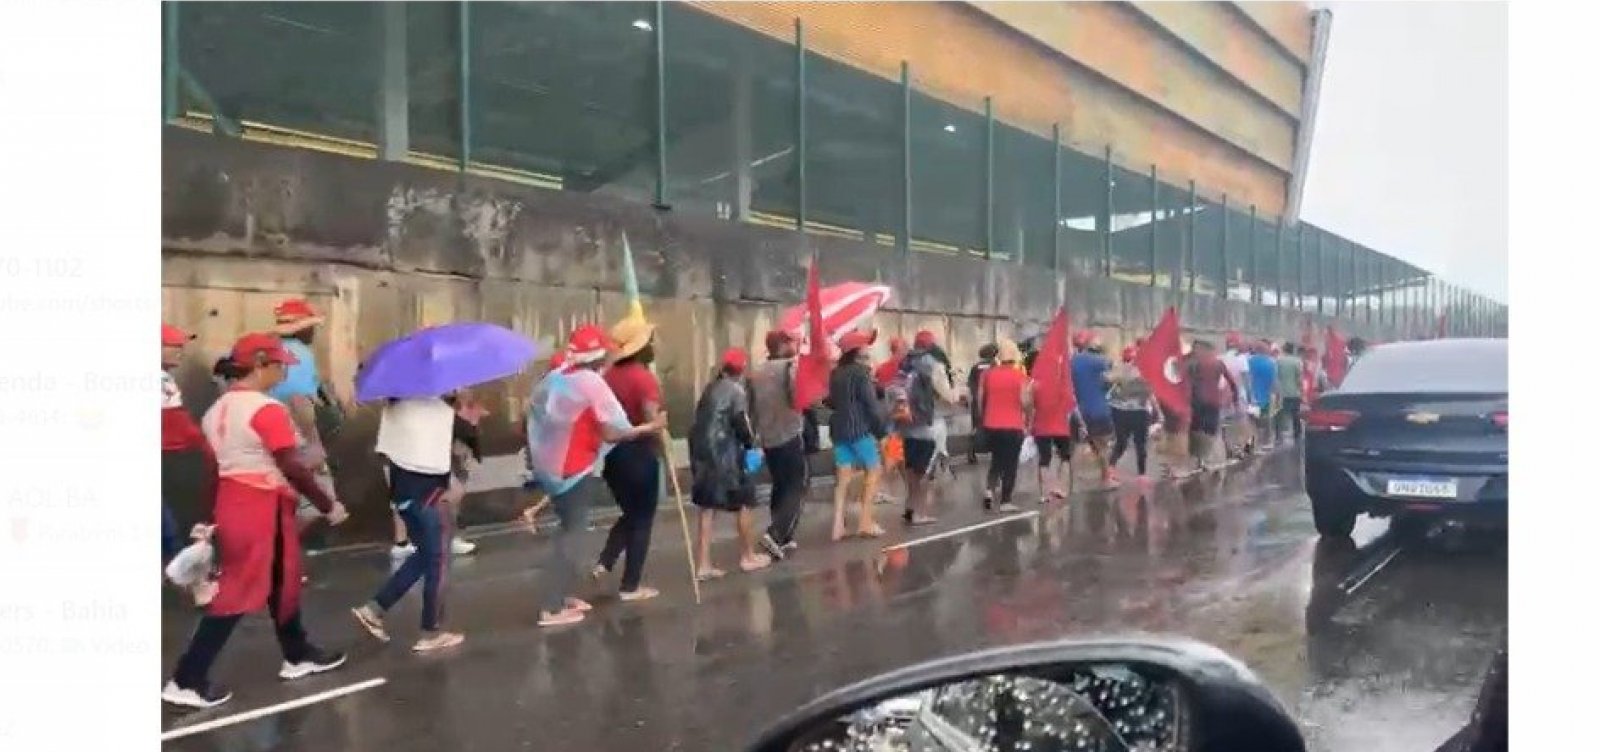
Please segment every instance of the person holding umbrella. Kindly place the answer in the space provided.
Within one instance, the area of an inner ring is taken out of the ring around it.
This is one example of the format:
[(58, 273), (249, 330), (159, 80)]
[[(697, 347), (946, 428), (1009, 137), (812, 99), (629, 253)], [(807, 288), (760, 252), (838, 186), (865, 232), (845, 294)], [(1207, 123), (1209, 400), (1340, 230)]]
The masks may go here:
[[(618, 442), (606, 459), (603, 477), (622, 513), (612, 526), (592, 572), (596, 580), (609, 573), (626, 554), (618, 598), (625, 602), (647, 600), (660, 594), (656, 589), (641, 584), (660, 496), (662, 446), (658, 433), (647, 433), (636, 438)], [(610, 337), (615, 344), (614, 360), (602, 375), (631, 424), (652, 424), (660, 413), (661, 395), (659, 384), (650, 367), (655, 357), (653, 342), (655, 327), (640, 317), (628, 317), (613, 327)]]
[(221, 559), (217, 590), (161, 696), (166, 703), (205, 709), (227, 702), (232, 694), (209, 680), (209, 671), (243, 614), (270, 609), (284, 661), (278, 675), (287, 681), (339, 668), (346, 661), (343, 654), (323, 650), (311, 643), (300, 620), (301, 556), (294, 509), (299, 495), (305, 495), (335, 526), (349, 517), (344, 507), (318, 483), (300, 451), (300, 440), (286, 407), (267, 395), (296, 361), (275, 335), (257, 332), (240, 338), (232, 349), (232, 359), (242, 375), (205, 413), (200, 425), (217, 458), (216, 500), (213, 512), (215, 541)]
[(598, 467), (612, 446), (657, 434), (666, 427), (666, 413), (658, 410), (650, 420), (638, 425), (632, 424), (619, 401), (598, 372), (613, 345), (606, 333), (596, 325), (579, 326), (570, 337), (563, 367), (551, 370), (532, 390), (527, 417), (528, 463), (532, 481), (547, 493), (560, 523), (545, 564), (546, 578), (540, 598), (540, 626), (551, 627), (581, 622), (591, 605), (571, 595), (577, 572), (577, 540), (586, 527), (589, 509), (599, 491)]

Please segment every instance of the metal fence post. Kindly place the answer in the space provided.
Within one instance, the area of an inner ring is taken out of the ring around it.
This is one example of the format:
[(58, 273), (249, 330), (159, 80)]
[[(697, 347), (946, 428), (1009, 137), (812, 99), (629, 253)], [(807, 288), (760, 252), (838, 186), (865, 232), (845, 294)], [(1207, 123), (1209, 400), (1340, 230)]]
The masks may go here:
[(471, 48), (470, 37), (471, 23), (469, 2), (462, 0), (458, 5), (458, 121), (460, 137), (458, 170), (462, 173), (466, 172), (471, 160), (472, 135), (471, 120)]
[(1156, 166), (1152, 163), (1150, 170), (1151, 203), (1152, 205), (1150, 223), (1151, 232), (1149, 252), (1150, 271), (1150, 287), (1158, 287), (1158, 271), (1159, 267), (1158, 236), (1160, 228), (1160, 192)]
[(1280, 214), (1276, 219), (1275, 232), (1275, 250), (1274, 255), (1275, 261), (1274, 268), (1275, 272), (1274, 277), (1275, 303), (1277, 307), (1285, 307), (1284, 298), (1285, 300), (1284, 270), (1283, 219)]
[(1319, 316), (1325, 314), (1326, 282), (1325, 233), (1319, 230), (1314, 234), (1317, 241), (1317, 273), (1316, 277), (1317, 283), (1316, 312)]
[(1228, 256), (1229, 244), (1229, 235), (1228, 196), (1224, 193), (1221, 198), (1220, 223), (1221, 227), (1220, 238), (1220, 254), (1221, 276), (1220, 286), (1222, 300), (1230, 299), (1231, 273)]
[(169, 123), (179, 117), (179, 71), (181, 64), (179, 45), (179, 2), (169, 0), (163, 4), (164, 32), (163, 66), (162, 70), (163, 96), (162, 105), (163, 123)]
[(795, 30), (796, 74), (796, 149), (795, 147), (797, 190), (796, 229), (803, 234), (806, 228), (807, 216), (806, 132), (807, 118), (807, 96), (806, 49), (803, 22), (797, 17), (794, 23)]
[(659, 209), (668, 208), (667, 183), (668, 176), (667, 159), (667, 104), (665, 57), (665, 16), (663, 0), (657, 0), (654, 5), (654, 13), (655, 105), (656, 176), (655, 197), (655, 206)]
[(1053, 148), (1052, 161), (1052, 173), (1053, 177), (1052, 194), (1053, 207), (1052, 216), (1052, 240), (1053, 254), (1052, 271), (1059, 275), (1061, 268), (1061, 209), (1062, 149), (1059, 123), (1054, 123), (1052, 129)]
[(1255, 304), (1261, 303), (1261, 297), (1257, 242), (1258, 231), (1257, 210), (1256, 205), (1250, 204), (1250, 218), (1247, 247), (1247, 251), (1249, 255), (1250, 285), (1250, 303)]
[(1305, 236), (1305, 222), (1296, 222), (1296, 229), (1297, 240), (1296, 245), (1297, 254), (1295, 296), (1295, 307), (1298, 312), (1305, 312), (1305, 301), (1306, 273), (1305, 269), (1306, 259)]
[(1102, 262), (1102, 270), (1103, 276), (1111, 277), (1113, 269), (1112, 231), (1111, 224), (1114, 213), (1113, 190), (1114, 182), (1111, 144), (1106, 144), (1104, 151), (1104, 169), (1105, 207), (1105, 222), (1101, 228)]
[(995, 150), (994, 146), (995, 122), (991, 96), (985, 96), (984, 101), (985, 131), (985, 163), (983, 220), (984, 254), (985, 261), (991, 259), (994, 247), (994, 168)]
[(908, 259), (909, 257), (912, 234), (912, 94), (909, 65), (908, 61), (901, 61), (902, 121), (901, 166), (902, 212), (899, 243), (899, 250)]
[(1188, 196), (1188, 214), (1186, 222), (1186, 236), (1185, 250), (1187, 258), (1185, 269), (1188, 279), (1188, 292), (1192, 295), (1196, 292), (1198, 259), (1196, 249), (1197, 209), (1197, 195), (1196, 184), (1195, 180), (1190, 180)]

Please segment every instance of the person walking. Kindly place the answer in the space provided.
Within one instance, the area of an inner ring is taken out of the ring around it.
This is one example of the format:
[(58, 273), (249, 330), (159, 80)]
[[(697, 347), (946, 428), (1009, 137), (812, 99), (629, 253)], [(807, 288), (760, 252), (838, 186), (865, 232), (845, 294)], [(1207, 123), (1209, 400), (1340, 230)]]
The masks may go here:
[[(1033, 410), (1031, 418), (1031, 433), (1037, 449), (1037, 481), (1042, 503), (1047, 503), (1052, 499), (1066, 499), (1070, 493), (1072, 481), (1071, 460), (1075, 446), (1072, 416), (1076, 410), (1069, 410), (1065, 389), (1046, 388), (1036, 384), (1033, 390)], [(1030, 376), (1034, 375), (1032, 363), (1026, 355), (1024, 360)], [(1051, 473), (1051, 465), (1056, 459), (1055, 472)]]
[[(650, 433), (618, 444), (606, 458), (603, 477), (622, 514), (613, 524), (591, 574), (598, 579), (610, 573), (626, 554), (618, 597), (625, 602), (647, 600), (660, 594), (656, 589), (641, 584), (660, 496), (662, 446), (659, 433)], [(653, 325), (641, 319), (627, 318), (612, 328), (611, 337), (616, 344), (615, 359), (603, 376), (632, 425), (651, 424), (660, 411), (661, 399), (659, 383), (650, 368), (655, 358)]]
[[(984, 372), (994, 365), (998, 349), (994, 343), (987, 343), (980, 348), (978, 360), (968, 372), (967, 393), (970, 396), (976, 395)], [(970, 403), (970, 414), (972, 433), (968, 448), (969, 464), (977, 464), (977, 454), (988, 451), (986, 438), (982, 428), (982, 414), (977, 402), (974, 398)]]
[[(330, 496), (333, 492), (334, 481), (329, 464), (329, 457), (318, 421), (318, 410), (333, 408), (323, 390), (312, 347), (318, 329), (326, 319), (303, 298), (292, 298), (280, 302), (274, 309), (274, 332), (281, 340), (285, 350), (295, 357), (296, 362), (288, 367), (283, 379), (269, 392), (269, 396), (286, 406), (300, 438), (300, 450), (305, 464), (314, 470), (317, 482)], [(297, 512), (298, 528), (303, 531), (320, 516), (309, 498), (302, 495), (298, 501)], [(405, 538), (403, 523), (394, 517), (395, 546), (392, 552), (396, 560), (403, 560), (412, 550)]]
[(1305, 390), (1304, 386), (1305, 376), (1304, 368), (1297, 344), (1286, 342), (1282, 345), (1282, 355), (1276, 359), (1277, 373), (1277, 390), (1282, 403), (1274, 425), (1275, 435), (1280, 441), (1283, 435), (1285, 422), (1289, 424), (1291, 436), (1298, 445), (1303, 435), (1303, 425), (1301, 412)]
[(841, 351), (840, 361), (830, 374), (827, 399), (832, 411), (829, 421), (837, 477), (834, 492), (832, 540), (837, 541), (846, 537), (844, 512), (852, 481), (861, 473), (864, 477), (856, 534), (863, 537), (880, 537), (885, 531), (874, 521), (872, 508), (881, 473), (878, 443), (887, 432), (867, 360), (872, 337), (864, 332), (853, 331), (841, 336), (838, 345)]
[(1226, 350), (1220, 358), (1237, 388), (1235, 402), (1224, 407), (1222, 417), (1222, 432), (1225, 454), (1231, 458), (1253, 452), (1256, 440), (1249, 409), (1253, 403), (1249, 386), (1249, 354), (1241, 336), (1238, 332), (1228, 332), (1226, 340)]
[(599, 466), (613, 446), (660, 433), (666, 426), (666, 412), (658, 410), (643, 424), (632, 424), (626, 411), (598, 371), (612, 347), (609, 337), (596, 325), (583, 325), (574, 330), (569, 338), (564, 365), (549, 372), (532, 388), (526, 420), (528, 468), (532, 483), (545, 491), (558, 519), (558, 527), (544, 563), (545, 574), (541, 592), (539, 626), (552, 627), (582, 622), (591, 605), (572, 595), (577, 576), (578, 538), (587, 527), (589, 510), (600, 491)]
[[(935, 523), (930, 496), (936, 460), (947, 458), (942, 442), (948, 435), (947, 420), (940, 413), (941, 406), (960, 405), (960, 399), (954, 392), (953, 381), (934, 334), (927, 330), (920, 330), (913, 339), (912, 348), (905, 357), (888, 395), (896, 431), (902, 436), (906, 455), (905, 477), (907, 489), (906, 505), (901, 517), (909, 526)], [(980, 417), (973, 425), (981, 427)]]
[(243, 614), (269, 609), (284, 660), (278, 676), (291, 681), (340, 667), (346, 656), (318, 648), (309, 639), (301, 620), (301, 550), (294, 522), (297, 493), (306, 496), (333, 525), (341, 524), (348, 515), (343, 505), (317, 483), (300, 450), (300, 440), (286, 407), (266, 394), (282, 380), (294, 357), (273, 334), (257, 333), (240, 337), (230, 352), (242, 375), (207, 411), (201, 421), (202, 431), (217, 457), (213, 535), (220, 561), (217, 589), (161, 695), (165, 703), (204, 709), (229, 701), (231, 693), (208, 679), (211, 668)]
[(462, 633), (443, 631), (444, 590), (452, 528), (451, 508), (446, 498), (451, 486), (457, 408), (444, 396), (388, 400), (380, 417), (375, 453), (383, 460), (392, 509), (404, 523), (414, 552), (396, 568), (370, 601), (352, 609), (352, 615), (369, 634), (385, 644), (390, 639), (382, 617), (420, 581), (422, 585), (421, 635), (411, 650), (419, 654), (455, 647), (465, 641)]
[[(977, 399), (982, 415), (982, 426), (990, 439), (991, 459), (983, 502), (985, 511), (1016, 512), (1019, 508), (1012, 502), (1021, 450), (1028, 425), (1027, 413), (1031, 405), (1030, 381), (1021, 364), (1022, 357), (1017, 344), (1003, 337), (997, 344), (996, 365), (986, 371), (980, 383)], [(998, 507), (994, 504), (998, 496)]]
[(1237, 403), (1240, 388), (1228, 367), (1217, 354), (1212, 343), (1204, 339), (1193, 342), (1188, 375), (1192, 393), (1190, 451), (1195, 460), (1197, 470), (1203, 471), (1212, 469), (1210, 464), (1221, 427), (1222, 410)]
[(1088, 443), (1094, 454), (1102, 484), (1109, 489), (1118, 485), (1110, 460), (1109, 445), (1115, 431), (1108, 399), (1108, 379), (1111, 363), (1105, 356), (1101, 339), (1091, 333), (1086, 339), (1083, 349), (1072, 357), (1070, 364), (1074, 390)]
[[(889, 435), (882, 440), (880, 447), (884, 468), (884, 479), (881, 483), (876, 502), (881, 503), (893, 503), (894, 499), (885, 487), (891, 479), (903, 478), (905, 470), (905, 463), (903, 438), (891, 424)], [(878, 396), (887, 401), (887, 393), (895, 380), (908, 349), (906, 342), (902, 337), (892, 337), (889, 343), (889, 358), (874, 369), (874, 380)]]
[[(184, 348), (194, 337), (178, 327), (163, 323), (162, 328), (161, 366), (162, 370), (161, 444), (162, 453), (200, 451), (204, 458), (206, 478), (214, 476), (216, 459), (203, 433), (183, 403), (181, 391), (171, 372), (182, 363)], [(162, 500), (162, 564), (167, 564), (184, 546), (176, 520), (169, 505)], [(207, 487), (202, 489), (203, 509), (211, 507), (215, 488)]]
[(751, 371), (749, 378), (751, 422), (764, 453), (766, 466), (771, 477), (770, 525), (759, 541), (763, 549), (776, 560), (780, 560), (796, 548), (795, 535), (807, 491), (808, 469), (803, 433), (805, 424), (804, 415), (794, 407), (794, 389), (796, 344), (793, 335), (775, 329), (767, 334), (764, 340), (769, 359)]
[(1259, 450), (1268, 451), (1275, 446), (1273, 425), (1278, 399), (1278, 382), (1276, 362), (1270, 353), (1271, 343), (1263, 339), (1256, 343), (1249, 358), (1249, 378), (1254, 432)]
[(774, 557), (756, 551), (756, 538), (752, 512), (757, 502), (752, 468), (747, 457), (754, 454), (756, 441), (748, 416), (748, 400), (742, 380), (748, 367), (748, 356), (742, 348), (731, 348), (722, 355), (719, 375), (703, 391), (697, 403), (695, 417), (688, 439), (692, 474), (692, 501), (699, 509), (699, 534), (696, 553), (697, 576), (703, 580), (721, 577), (726, 573), (712, 566), (710, 550), (716, 512), (734, 512), (736, 519), (741, 571), (752, 572), (771, 566)]
[(1133, 363), (1138, 350), (1133, 346), (1123, 348), (1121, 362), (1112, 373), (1111, 380), (1112, 384), (1108, 400), (1112, 413), (1116, 439), (1110, 459), (1112, 478), (1116, 479), (1116, 467), (1131, 442), (1134, 447), (1138, 476), (1141, 481), (1147, 480), (1149, 431), (1153, 420), (1159, 419), (1160, 409), (1151, 387)]

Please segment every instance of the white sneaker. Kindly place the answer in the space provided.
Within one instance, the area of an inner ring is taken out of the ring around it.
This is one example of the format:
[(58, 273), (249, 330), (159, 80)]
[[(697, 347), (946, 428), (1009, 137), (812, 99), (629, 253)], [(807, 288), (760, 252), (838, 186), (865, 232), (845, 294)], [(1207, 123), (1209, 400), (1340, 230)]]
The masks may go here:
[(390, 555), (392, 559), (398, 562), (410, 557), (416, 550), (413, 544), (408, 543), (404, 545), (397, 544), (391, 547)]
[(169, 704), (189, 708), (206, 709), (218, 706), (231, 700), (232, 694), (218, 685), (212, 684), (199, 689), (180, 688), (175, 682), (169, 680), (162, 690), (162, 700)]
[(476, 549), (476, 544), (458, 536), (453, 538), (451, 544), (451, 550), (453, 555), (465, 555), (473, 553)]

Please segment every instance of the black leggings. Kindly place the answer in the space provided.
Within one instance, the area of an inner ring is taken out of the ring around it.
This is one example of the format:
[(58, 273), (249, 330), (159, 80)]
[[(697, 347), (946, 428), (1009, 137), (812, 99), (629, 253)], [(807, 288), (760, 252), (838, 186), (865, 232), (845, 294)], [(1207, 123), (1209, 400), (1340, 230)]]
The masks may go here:
[(1138, 474), (1144, 475), (1147, 469), (1148, 449), (1147, 451), (1150, 420), (1150, 414), (1145, 410), (1129, 410), (1113, 409), (1113, 420), (1116, 439), (1110, 462), (1114, 467), (1127, 449), (1130, 437), (1135, 447)]
[(992, 490), (998, 486), (1000, 493), (999, 503), (1004, 504), (1010, 503), (1015, 486), (1021, 449), (1024, 439), (1024, 431), (1013, 429), (988, 429), (986, 433), (991, 454), (991, 460), (986, 488)]
[(603, 476), (623, 515), (611, 527), (597, 564), (609, 571), (614, 568), (619, 558), (627, 553), (619, 589), (624, 592), (636, 590), (640, 584), (649, 547), (659, 499), (660, 477), (660, 464), (654, 439), (646, 439), (620, 443), (607, 455)]

